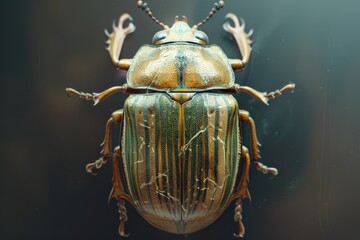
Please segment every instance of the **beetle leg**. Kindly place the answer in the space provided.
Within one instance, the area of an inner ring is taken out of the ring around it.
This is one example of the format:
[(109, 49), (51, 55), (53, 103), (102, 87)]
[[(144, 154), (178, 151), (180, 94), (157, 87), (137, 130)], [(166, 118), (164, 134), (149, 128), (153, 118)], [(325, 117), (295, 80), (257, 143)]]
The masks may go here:
[(268, 93), (266, 93), (266, 98), (271, 99), (273, 99), (277, 97), (278, 96), (282, 95), (283, 92), (287, 91), (291, 91), (295, 89), (295, 84), (291, 83), (286, 85), (282, 88), (280, 90), (278, 89), (272, 92)]
[(235, 237), (243, 237), (245, 230), (242, 220), (242, 200), (246, 198), (248, 198), (251, 202), (251, 198), (247, 185), (248, 187), (249, 178), (250, 160), (250, 156), (247, 147), (243, 146), (242, 145), (241, 154), (243, 156), (244, 162), (242, 176), (236, 193), (232, 195), (230, 201), (237, 199), (236, 204), (235, 210), (234, 221), (238, 223), (239, 227), (239, 232), (234, 234)]
[(258, 141), (256, 131), (256, 126), (254, 120), (251, 118), (250, 113), (244, 110), (239, 110), (239, 113), (240, 121), (243, 122), (249, 123), (250, 128), (251, 146), (251, 147), (253, 158), (256, 162), (257, 161), (261, 158), (259, 148), (261, 145)]
[(258, 171), (260, 171), (265, 174), (271, 173), (274, 176), (278, 175), (278, 171), (277, 169), (272, 167), (268, 167), (260, 162), (255, 162), (256, 167)]
[(248, 186), (249, 178), (250, 161), (250, 157), (249, 152), (247, 147), (243, 146), (242, 145), (241, 154), (242, 158), (243, 156), (244, 161), (243, 170), (241, 175), (241, 179), (236, 193), (234, 193), (230, 199), (230, 201), (232, 201), (236, 199), (243, 199), (248, 198), (251, 202), (251, 197), (247, 187)]
[(117, 123), (121, 123), (123, 114), (123, 110), (118, 110), (114, 112), (113, 112), (112, 116), (107, 122), (105, 130), (105, 135), (104, 140), (101, 145), (102, 147), (101, 155), (102, 155), (99, 159), (92, 163), (86, 165), (86, 171), (91, 174), (96, 175), (93, 171), (94, 168), (99, 169), (106, 163), (108, 159), (111, 155), (111, 136), (112, 126), (114, 121)]
[(232, 34), (234, 37), (240, 50), (241, 55), (243, 59), (229, 59), (231, 64), (234, 71), (239, 71), (243, 69), (248, 62), (249, 60), (252, 49), (251, 44), (252, 46), (252, 41), (250, 38), (253, 32), (251, 29), (249, 33), (245, 33), (245, 22), (241, 17), (239, 22), (239, 20), (235, 14), (230, 13), (226, 15), (226, 19), (230, 19), (233, 21), (234, 25), (235, 26), (231, 26), (229, 22), (226, 22), (223, 26), (224, 30)]
[(282, 95), (282, 93), (287, 91), (291, 91), (295, 89), (295, 84), (291, 83), (286, 85), (282, 88), (280, 90), (278, 89), (269, 93), (267, 92), (260, 92), (250, 87), (246, 86), (236, 86), (238, 87), (238, 91), (241, 91), (246, 93), (252, 96), (261, 101), (267, 105), (268, 105), (268, 100), (270, 100), (274, 99), (278, 96)]
[(239, 110), (240, 121), (249, 123), (250, 129), (251, 144), (253, 159), (255, 162), (257, 170), (261, 171), (265, 174), (270, 173), (274, 175), (274, 176), (278, 174), (278, 172), (276, 168), (268, 167), (258, 161), (261, 157), (259, 148), (261, 145), (258, 141), (257, 139), (256, 128), (254, 120), (251, 118), (250, 113), (244, 110)]
[(231, 93), (235, 94), (240, 92), (244, 92), (248, 94), (267, 105), (269, 105), (268, 102), (270, 99), (274, 99), (278, 96), (282, 95), (282, 93), (287, 91), (291, 91), (295, 89), (295, 84), (291, 83), (286, 85), (282, 88), (271, 92), (270, 93), (266, 92), (260, 92), (250, 87), (246, 86), (241, 86), (238, 84), (234, 84), (230, 89), (220, 90), (225, 93)]
[(87, 164), (86, 167), (86, 171), (91, 174), (94, 175), (96, 175), (97, 174), (92, 171), (95, 169), (100, 169), (107, 161), (111, 154), (110, 148), (111, 142), (110, 140), (112, 127), (113, 122), (113, 118), (111, 117), (107, 122), (105, 130), (105, 136), (104, 140), (100, 146), (102, 146), (101, 156), (99, 159), (92, 163)]
[[(105, 30), (105, 34), (108, 36), (108, 40), (106, 42), (108, 46), (106, 49), (108, 50), (112, 60), (115, 65), (121, 70), (127, 70), (129, 67), (131, 63), (131, 59), (125, 59), (121, 60), (119, 59), (124, 40), (126, 36), (135, 31), (136, 27), (135, 26), (132, 22), (132, 18), (129, 14), (125, 13), (120, 16), (117, 26), (114, 21), (113, 26), (113, 30), (111, 34), (109, 33)], [(129, 25), (125, 28), (123, 25), (126, 20), (130, 21)]]
[(121, 151), (120, 146), (117, 146), (114, 150), (114, 154), (112, 159), (113, 161), (113, 178), (112, 183), (113, 181), (113, 187), (110, 193), (109, 197), (109, 201), (113, 198), (120, 199), (127, 200), (128, 202), (133, 203), (131, 197), (123, 190), (125, 189), (123, 183), (119, 170), (122, 169), (119, 165), (119, 157), (121, 160)]
[(119, 163), (119, 159), (121, 159), (121, 151), (120, 146), (118, 146), (114, 149), (113, 162), (113, 187), (109, 197), (109, 200), (115, 197), (118, 201), (117, 205), (118, 207), (119, 218), (120, 222), (118, 231), (120, 236), (127, 237), (131, 234), (125, 234), (125, 223), (127, 222), (128, 218), (124, 200), (126, 200), (132, 203), (132, 201), (130, 197), (127, 193), (124, 192), (124, 186), (121, 180), (120, 174), (119, 171), (120, 170)]
[(117, 203), (118, 207), (119, 218), (120, 222), (118, 230), (119, 235), (123, 237), (129, 237), (130, 235), (130, 233), (125, 233), (125, 223), (126, 223), (128, 219), (127, 212), (125, 205), (125, 201), (123, 199), (119, 199), (118, 204)]
[(243, 237), (245, 232), (245, 228), (242, 221), (242, 200), (240, 199), (239, 198), (236, 202), (235, 213), (234, 217), (234, 221), (238, 223), (239, 229), (238, 233), (237, 233), (232, 234), (236, 237)]
[(112, 181), (113, 185), (111, 192), (110, 191), (109, 202), (112, 198), (116, 198), (118, 201), (118, 208), (120, 224), (119, 227), (119, 235), (125, 237), (130, 235), (125, 233), (125, 223), (128, 219), (124, 199), (132, 203), (130, 196), (124, 192), (124, 186), (121, 179), (119, 171), (121, 169), (119, 166), (119, 158), (121, 158), (121, 150), (119, 145), (114, 150), (114, 154), (111, 153), (111, 138), (112, 126), (114, 122), (121, 125), (123, 118), (123, 109), (116, 111), (112, 113), (112, 117), (107, 121), (105, 132), (105, 137), (103, 142), (101, 145), (103, 148), (101, 152), (102, 156), (101, 158), (93, 163), (91, 163), (86, 166), (86, 170), (94, 175), (93, 170), (94, 168), (98, 169), (107, 162), (108, 158), (112, 155), (113, 171), (113, 177)]
[(112, 87), (108, 89), (107, 89), (100, 93), (90, 93), (80, 92), (72, 88), (66, 88), (66, 91), (69, 96), (71, 95), (75, 95), (88, 101), (92, 100), (93, 102), (94, 100), (94, 105), (98, 105), (97, 104), (113, 94), (118, 92), (122, 92), (126, 93), (129, 88), (128, 88), (127, 84), (123, 84), (125, 85)]

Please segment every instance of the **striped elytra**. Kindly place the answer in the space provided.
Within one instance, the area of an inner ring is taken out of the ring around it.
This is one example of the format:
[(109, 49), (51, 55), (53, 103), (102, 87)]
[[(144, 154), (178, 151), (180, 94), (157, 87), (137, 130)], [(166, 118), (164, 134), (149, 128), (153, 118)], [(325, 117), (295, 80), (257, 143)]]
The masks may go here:
[(238, 105), (233, 96), (225, 94), (199, 93), (194, 95), (192, 99), (182, 104), (173, 100), (165, 93), (131, 94), (126, 101), (124, 107), (124, 119), (122, 141), (122, 155), (128, 190), (135, 207), (146, 220), (156, 227), (172, 233), (190, 233), (205, 227), (217, 219), (227, 206), (234, 189), (240, 158), (240, 142), (238, 112)]

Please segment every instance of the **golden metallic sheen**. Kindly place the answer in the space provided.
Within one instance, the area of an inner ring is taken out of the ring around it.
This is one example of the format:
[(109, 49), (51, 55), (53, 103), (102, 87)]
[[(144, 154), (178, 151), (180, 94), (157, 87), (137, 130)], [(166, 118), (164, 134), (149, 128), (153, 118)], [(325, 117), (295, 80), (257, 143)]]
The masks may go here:
[(230, 88), (234, 83), (234, 74), (230, 64), (224, 53), (219, 47), (214, 45), (206, 46), (201, 46), (183, 43), (181, 44), (169, 44), (157, 46), (146, 45), (141, 47), (133, 59), (128, 74), (128, 83), (130, 87), (135, 88), (165, 91), (171, 90), (174, 91), (192, 91)]

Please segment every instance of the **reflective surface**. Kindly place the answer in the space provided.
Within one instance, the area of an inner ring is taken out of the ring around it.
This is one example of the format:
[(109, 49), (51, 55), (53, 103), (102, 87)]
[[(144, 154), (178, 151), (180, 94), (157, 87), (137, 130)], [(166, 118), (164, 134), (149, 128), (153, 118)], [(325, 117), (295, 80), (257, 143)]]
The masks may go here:
[[(119, 239), (116, 232), (118, 221), (115, 203), (107, 204), (107, 197), (111, 187), (111, 165), (106, 165), (95, 178), (85, 173), (84, 165), (98, 158), (106, 120), (114, 110), (122, 108), (126, 96), (118, 94), (96, 107), (76, 98), (67, 98), (64, 89), (68, 86), (91, 92), (99, 92), (111, 86), (124, 83), (125, 75), (115, 70), (105, 49), (103, 29), (111, 27), (111, 22), (124, 12), (132, 14), (137, 29), (124, 43), (123, 58), (131, 58), (142, 44), (151, 43), (153, 35), (161, 29), (137, 8), (135, 0), (22, 1), (18, 0), (0, 4), (2, 28), (0, 87), (1, 95), (0, 154), (0, 239)], [(263, 91), (274, 90), (290, 82), (296, 83), (298, 89), (292, 94), (285, 94), (266, 106), (243, 94), (236, 97), (241, 108), (249, 110), (257, 124), (259, 140), (262, 144), (262, 162), (279, 169), (280, 175), (273, 179), (252, 169), (249, 189), (253, 200), (244, 204), (245, 239), (358, 239), (357, 227), (360, 223), (359, 158), (360, 112), (358, 96), (360, 70), (358, 69), (360, 33), (358, 29), (360, 2), (353, 0), (286, 1), (282, 0), (263, 1), (257, 0), (227, 0), (223, 9), (201, 28), (209, 37), (211, 43), (218, 44), (230, 58), (240, 57), (235, 41), (222, 28), (224, 17), (230, 11), (245, 19), (249, 30), (254, 27), (254, 48), (249, 65), (245, 71), (237, 75), (236, 82)], [(131, 239), (234, 239), (232, 235), (236, 228), (233, 218), (233, 204), (212, 226), (187, 237), (165, 233), (150, 226), (130, 207), (127, 229), (132, 233)], [(178, 1), (148, 0), (154, 15), (171, 26), (175, 15), (186, 15), (191, 26), (207, 16), (213, 1), (189, 0)]]

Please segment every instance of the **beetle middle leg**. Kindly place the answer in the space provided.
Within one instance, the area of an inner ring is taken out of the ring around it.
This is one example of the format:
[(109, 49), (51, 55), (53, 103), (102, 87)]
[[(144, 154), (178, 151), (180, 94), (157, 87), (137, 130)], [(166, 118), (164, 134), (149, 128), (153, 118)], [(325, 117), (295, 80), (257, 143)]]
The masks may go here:
[(96, 175), (93, 171), (94, 167), (96, 169), (100, 169), (107, 161), (111, 156), (112, 155), (111, 150), (111, 135), (113, 122), (115, 122), (119, 124), (122, 122), (123, 114), (123, 109), (113, 112), (111, 117), (107, 122), (105, 130), (105, 135), (104, 140), (101, 145), (102, 147), (101, 155), (102, 155), (99, 159), (92, 163), (86, 165), (86, 171), (94, 175)]
[(265, 174), (270, 173), (274, 175), (275, 175), (279, 174), (276, 168), (268, 167), (261, 163), (259, 160), (261, 158), (260, 153), (259, 147), (261, 146), (257, 139), (256, 128), (254, 120), (251, 118), (250, 113), (244, 110), (239, 110), (239, 113), (240, 121), (248, 123), (250, 127), (251, 146), (253, 161), (254, 159), (255, 163), (257, 169)]
[(295, 89), (295, 84), (291, 83), (290, 83), (281, 88), (271, 92), (260, 92), (250, 87), (246, 86), (241, 86), (238, 84), (234, 84), (231, 88), (224, 90), (220, 90), (223, 92), (236, 94), (240, 92), (244, 92), (248, 94), (267, 105), (269, 106), (268, 101), (276, 98), (277, 97), (283, 95), (281, 94), (287, 91), (291, 91)]

